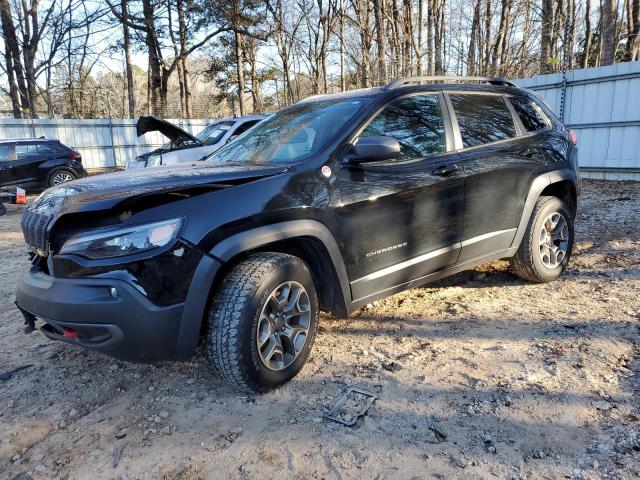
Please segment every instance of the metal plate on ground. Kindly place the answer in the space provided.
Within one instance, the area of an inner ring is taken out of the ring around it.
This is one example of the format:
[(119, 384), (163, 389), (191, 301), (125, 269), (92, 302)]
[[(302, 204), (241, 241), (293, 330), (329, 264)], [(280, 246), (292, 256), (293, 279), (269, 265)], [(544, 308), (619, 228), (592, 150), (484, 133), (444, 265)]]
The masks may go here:
[(357, 422), (359, 418), (364, 416), (377, 398), (377, 396), (364, 390), (353, 387), (351, 387), (345, 393), (324, 416), (329, 419), (346, 426), (354, 426)]

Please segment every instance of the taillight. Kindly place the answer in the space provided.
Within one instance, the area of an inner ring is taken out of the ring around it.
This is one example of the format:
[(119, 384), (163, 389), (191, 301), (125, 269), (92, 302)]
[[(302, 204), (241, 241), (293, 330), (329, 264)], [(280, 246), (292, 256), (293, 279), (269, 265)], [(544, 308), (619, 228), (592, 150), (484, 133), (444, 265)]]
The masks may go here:
[(81, 154), (78, 152), (74, 150), (72, 150), (69, 154), (69, 158), (72, 160), (76, 161), (80, 161), (81, 159)]
[(577, 145), (577, 138), (576, 134), (573, 130), (569, 130), (568, 135), (569, 140), (575, 145)]

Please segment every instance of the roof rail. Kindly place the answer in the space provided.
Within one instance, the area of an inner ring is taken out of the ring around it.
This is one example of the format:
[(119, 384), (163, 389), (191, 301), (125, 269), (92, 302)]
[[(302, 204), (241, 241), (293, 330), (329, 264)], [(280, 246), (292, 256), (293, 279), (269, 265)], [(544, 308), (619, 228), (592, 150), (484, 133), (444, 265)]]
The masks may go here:
[(494, 85), (514, 87), (516, 86), (513, 82), (497, 77), (467, 76), (415, 76), (409, 77), (399, 78), (388, 83), (384, 88), (388, 90), (412, 84), (433, 83), (450, 83), (454, 84), (461, 83), (475, 84), (480, 83), (484, 83)]

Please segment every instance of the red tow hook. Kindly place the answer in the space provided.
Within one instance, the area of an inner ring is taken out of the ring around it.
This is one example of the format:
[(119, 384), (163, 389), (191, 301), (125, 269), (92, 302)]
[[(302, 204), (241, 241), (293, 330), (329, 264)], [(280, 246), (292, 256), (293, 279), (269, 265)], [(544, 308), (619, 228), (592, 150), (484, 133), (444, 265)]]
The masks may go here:
[(63, 336), (68, 339), (76, 339), (80, 337), (80, 334), (76, 331), (72, 329), (68, 328), (64, 327), (66, 328), (63, 328)]

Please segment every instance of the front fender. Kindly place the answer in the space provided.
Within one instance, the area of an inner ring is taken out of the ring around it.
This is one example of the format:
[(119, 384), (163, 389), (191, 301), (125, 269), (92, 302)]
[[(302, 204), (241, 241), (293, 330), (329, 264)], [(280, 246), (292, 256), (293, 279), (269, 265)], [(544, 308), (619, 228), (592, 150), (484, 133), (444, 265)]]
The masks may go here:
[(223, 265), (239, 254), (259, 248), (280, 241), (295, 238), (313, 238), (322, 243), (328, 253), (340, 284), (340, 291), (347, 306), (351, 305), (351, 293), (347, 274), (340, 250), (333, 235), (326, 226), (315, 220), (304, 219), (282, 222), (255, 228), (241, 232), (226, 238), (215, 245), (201, 260), (196, 270), (188, 292), (178, 339), (176, 355), (177, 359), (185, 359), (192, 356), (197, 346), (212, 287), (220, 278), (220, 270)]

